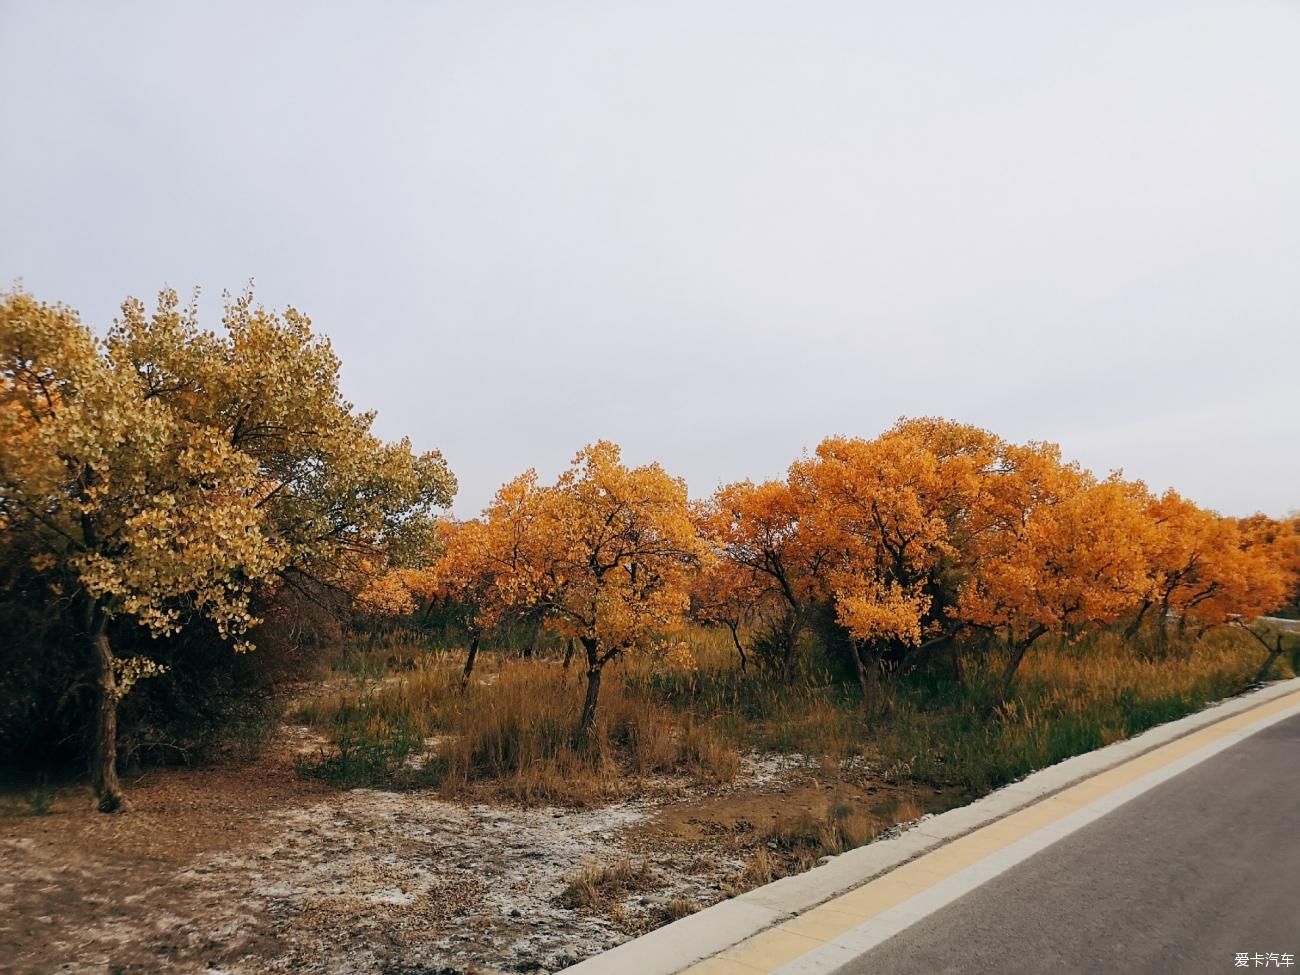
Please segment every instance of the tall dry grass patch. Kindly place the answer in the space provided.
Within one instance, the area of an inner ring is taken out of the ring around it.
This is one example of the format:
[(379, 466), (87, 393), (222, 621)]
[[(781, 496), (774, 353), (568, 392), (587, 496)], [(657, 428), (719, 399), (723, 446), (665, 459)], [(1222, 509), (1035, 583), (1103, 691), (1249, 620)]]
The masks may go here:
[(729, 782), (739, 769), (739, 755), (733, 743), (710, 722), (688, 713), (668, 713), (622, 669), (607, 677), (595, 734), (586, 740), (576, 734), (582, 692), (580, 671), (564, 669), (552, 660), (495, 659), (490, 655), (468, 686), (461, 689), (458, 662), (436, 653), (412, 670), (351, 686), (315, 700), (299, 709), (298, 719), (331, 737), (336, 749), (303, 770), (335, 779), (345, 785), (433, 786), (453, 795), (485, 783), (510, 797), (526, 802), (582, 803), (629, 793), (647, 776), (685, 775), (704, 782)]
[[(984, 791), (1075, 754), (1105, 745), (1238, 692), (1248, 685), (1261, 660), (1250, 636), (1225, 627), (1196, 639), (1142, 635), (1133, 641), (1111, 631), (1036, 646), (1024, 663), (1015, 695), (991, 713), (1002, 656), (969, 654), (959, 673), (945, 663), (885, 681), (884, 709), (867, 716), (856, 683), (836, 678), (832, 660), (815, 664), (794, 679), (753, 671), (741, 673), (728, 635), (703, 629), (692, 633), (693, 664), (687, 665), (637, 655), (607, 670), (595, 734), (588, 741), (575, 737), (583, 692), (581, 670), (563, 668), (555, 657), (532, 659), (487, 652), (468, 687), (460, 688), (461, 654), (380, 644), (341, 662), (331, 690), (300, 707), (297, 717), (329, 738), (332, 748), (302, 764), (302, 771), (351, 786), (432, 787), (451, 795), (484, 789), (522, 802), (582, 804), (638, 792), (654, 777), (676, 777), (703, 784), (729, 782), (738, 774), (743, 753), (799, 753), (822, 760), (832, 776), (850, 756), (885, 780)], [(819, 852), (861, 843), (857, 823), (820, 825)]]

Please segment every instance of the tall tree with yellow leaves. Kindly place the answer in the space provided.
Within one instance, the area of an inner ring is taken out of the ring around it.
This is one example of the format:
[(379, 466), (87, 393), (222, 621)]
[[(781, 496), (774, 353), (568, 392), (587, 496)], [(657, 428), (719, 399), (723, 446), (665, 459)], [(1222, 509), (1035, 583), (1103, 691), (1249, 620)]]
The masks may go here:
[(354, 413), (338, 394), (336, 358), (296, 311), (278, 317), (254, 306), (249, 294), (227, 304), (224, 336), (199, 330), (195, 308), (181, 308), (174, 292), (163, 292), (152, 316), (133, 299), (101, 343), (70, 309), (18, 292), (0, 296), (0, 517), (4, 544), (23, 551), (54, 593), (76, 605), (98, 689), (91, 777), (101, 811), (117, 811), (124, 803), (116, 768), (117, 704), (135, 680), (159, 670), (148, 657), (118, 659), (112, 646), (113, 627), (136, 624), (159, 638), (173, 634), (192, 620), (207, 619), (240, 650), (247, 650), (254, 589), (276, 585), (288, 569), (331, 577), (343, 553), (404, 546), (427, 534), (426, 510), (449, 501), (455, 482), (437, 454), (414, 456), (406, 444), (385, 445), (369, 434), (370, 415)]
[(1261, 514), (1234, 521), (1240, 536), (1238, 558), (1227, 586), (1232, 600), (1238, 608), (1229, 619), (1249, 632), (1269, 652), (1256, 675), (1256, 681), (1264, 681), (1283, 652), (1285, 634), (1280, 630), (1274, 633), (1272, 644), (1251, 624), (1257, 616), (1300, 603), (1300, 518), (1277, 520)]
[(1223, 624), (1238, 618), (1251, 619), (1280, 605), (1286, 599), (1287, 575), (1270, 544), (1272, 519), (1229, 519), (1199, 507), (1171, 490), (1152, 500), (1149, 510), (1155, 543), (1151, 556), (1151, 588), (1144, 596), (1129, 632), (1134, 632), (1149, 608), (1158, 611), (1162, 632), (1176, 619), (1181, 630), (1192, 624), (1200, 629)]
[(703, 607), (729, 626), (743, 662), (746, 657), (737, 632), (742, 616), (759, 629), (763, 662), (788, 675), (796, 663), (800, 638), (816, 603), (825, 598), (822, 571), (828, 558), (828, 548), (803, 526), (806, 509), (796, 488), (789, 481), (773, 481), (757, 484), (747, 481), (724, 486), (696, 510), (700, 531), (719, 560), (705, 578)]
[(1004, 475), (1003, 442), (985, 430), (936, 418), (904, 419), (876, 439), (830, 438), (819, 444), (815, 457), (796, 463), (791, 473), (804, 499), (804, 529), (827, 554), (823, 572), (840, 622), (852, 641), (853, 659), (870, 711), (882, 658), (908, 659), (952, 641), (961, 624), (951, 613), (960, 582), (976, 570), (984, 549), (984, 535), (997, 516), (997, 479)]
[[(507, 603), (527, 602), (540, 608), (554, 629), (577, 640), (586, 656), (586, 691), (578, 729), (584, 738), (594, 730), (604, 667), (619, 656), (668, 637), (683, 625), (688, 606), (691, 578), (707, 552), (696, 533), (684, 481), (665, 472), (657, 463), (631, 469), (622, 462), (619, 447), (603, 440), (584, 448), (554, 485), (530, 491), (523, 507), (530, 528), (518, 562), (511, 565), (500, 588)], [(487, 521), (501, 520), (489, 510)]]
[(1026, 652), (1041, 638), (1050, 633), (1075, 634), (1088, 626), (1112, 623), (1134, 606), (1148, 588), (1153, 525), (1147, 513), (1149, 498), (1143, 485), (1112, 477), (1100, 482), (1072, 465), (1054, 466), (1047, 464), (1022, 473), (1020, 511), (988, 534), (989, 552), (976, 572), (962, 584), (956, 615), (963, 623), (1001, 633), (1007, 643), (1008, 657), (998, 688), (998, 701), (1005, 701)]
[(544, 606), (546, 556), (542, 528), (539, 524), (542, 497), (535, 472), (530, 470), (502, 486), (480, 519), (442, 524), (446, 548), (430, 573), (438, 596), (463, 607), (470, 641), (462, 674), (462, 687), (468, 685), (483, 637), (508, 619), (542, 615)]
[(690, 597), (691, 614), (693, 619), (706, 626), (721, 625), (726, 627), (736, 650), (742, 675), (748, 672), (749, 656), (742, 634), (760, 620), (760, 625), (767, 625), (763, 619), (763, 608), (771, 603), (771, 590), (757, 574), (725, 557), (715, 557), (708, 560), (693, 576)]

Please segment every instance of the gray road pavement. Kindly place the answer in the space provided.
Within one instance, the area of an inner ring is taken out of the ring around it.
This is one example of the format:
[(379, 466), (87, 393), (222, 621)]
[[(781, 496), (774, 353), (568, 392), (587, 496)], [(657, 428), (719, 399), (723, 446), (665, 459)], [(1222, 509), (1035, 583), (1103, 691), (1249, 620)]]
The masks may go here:
[[(871, 950), (838, 971), (847, 975), (936, 975), (940, 973), (1120, 973), (1138, 975), (1284, 970), (1300, 973), (1300, 716), (1271, 726), (1120, 807)], [(1235, 960), (1240, 951), (1252, 956), (1243, 970)], [(1292, 968), (1280, 968), (1286, 954), (1295, 957)]]

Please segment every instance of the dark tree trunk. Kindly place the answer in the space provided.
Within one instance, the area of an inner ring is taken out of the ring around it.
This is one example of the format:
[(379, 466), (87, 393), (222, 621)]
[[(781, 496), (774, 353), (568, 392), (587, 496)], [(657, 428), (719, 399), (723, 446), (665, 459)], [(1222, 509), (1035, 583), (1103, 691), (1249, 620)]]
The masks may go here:
[(1145, 616), (1152, 604), (1150, 600), (1145, 600), (1134, 619), (1126, 629), (1125, 634), (1125, 639), (1131, 639), (1136, 636), (1140, 629)]
[(481, 636), (478, 632), (474, 632), (471, 637), (460, 685), (462, 692), (466, 689), (470, 680), (475, 664), (480, 644)]
[(94, 610), (94, 622), (91, 636), (98, 672), (99, 697), (97, 706), (91, 770), (91, 779), (99, 811), (106, 813), (118, 812), (124, 808), (124, 798), (117, 772), (117, 709), (119, 697), (113, 665), (114, 659), (107, 632), (107, 617), (98, 608)]
[(999, 686), (998, 694), (995, 704), (1000, 705), (1005, 703), (1018, 669), (1029, 647), (1045, 632), (1040, 628), (1032, 633), (1028, 638), (1013, 646), (1010, 657), (1004, 670)]
[(567, 642), (565, 654), (563, 660), (562, 667), (567, 670), (572, 660), (575, 650), (575, 641), (573, 637), (569, 637)]
[(999, 688), (995, 704), (1001, 705), (1005, 702), (1010, 691), (1014, 678), (1027, 649), (1027, 644), (1022, 643), (1013, 648), (999, 683)]
[(595, 638), (582, 637), (581, 642), (584, 649), (588, 666), (585, 698), (578, 730), (579, 738), (586, 743), (594, 738), (598, 702), (603, 666), (610, 659), (608, 654), (603, 660), (599, 653), (599, 645)]
[(783, 657), (781, 664), (783, 675), (788, 678), (794, 674), (798, 657), (798, 642), (801, 629), (801, 622), (798, 610), (791, 609), (783, 625)]
[(741, 674), (747, 673), (747, 656), (743, 645), (738, 636), (738, 625), (731, 621), (727, 621), (726, 624), (731, 634), (734, 644), (739, 656)]
[(592, 665), (587, 672), (586, 693), (579, 728), (579, 736), (584, 740), (590, 740), (594, 735), (599, 693), (602, 675), (602, 667), (598, 665)]
[(1268, 656), (1255, 677), (1255, 682), (1260, 683), (1266, 680), (1269, 673), (1276, 662), (1283, 653), (1282, 636), (1279, 632), (1276, 636), (1274, 646), (1270, 648)]
[(527, 659), (534, 658), (537, 654), (540, 641), (540, 621), (534, 619), (531, 623), (528, 640), (523, 649), (522, 656)]
[(1161, 648), (1167, 647), (1169, 642), (1169, 622), (1171, 594), (1166, 593), (1161, 602), (1160, 609), (1160, 615), (1158, 635)]
[(862, 693), (864, 713), (869, 717), (874, 715), (877, 707), (878, 677), (878, 672), (874, 658), (870, 663), (863, 662), (862, 649), (855, 640), (850, 646), (850, 650), (855, 666), (855, 670)]

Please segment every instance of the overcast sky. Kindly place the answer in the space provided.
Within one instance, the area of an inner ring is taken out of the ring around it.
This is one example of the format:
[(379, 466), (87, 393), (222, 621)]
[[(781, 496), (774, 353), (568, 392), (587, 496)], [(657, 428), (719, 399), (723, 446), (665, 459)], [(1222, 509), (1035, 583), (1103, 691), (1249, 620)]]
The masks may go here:
[(0, 287), (18, 278), (40, 297), (65, 300), (101, 327), (126, 295), (202, 287), (206, 313), (251, 277), (264, 304), (302, 308), (339, 349), (347, 397), (379, 412), (378, 432), (444, 450), (462, 484), (456, 512), (474, 515), (503, 480), (532, 465), (549, 478), (588, 440), (615, 438), (631, 461), (659, 460), (701, 496), (726, 480), (773, 477), (827, 434), (875, 435), (901, 415), (938, 414), (984, 425), (1011, 439), (1051, 439), (1099, 473), (1115, 468), (1228, 513), (1283, 512), (1300, 505), (1300, 9), (1296, 0), (1024, 2), (688, 2), (57, 3), (0, 1)]

